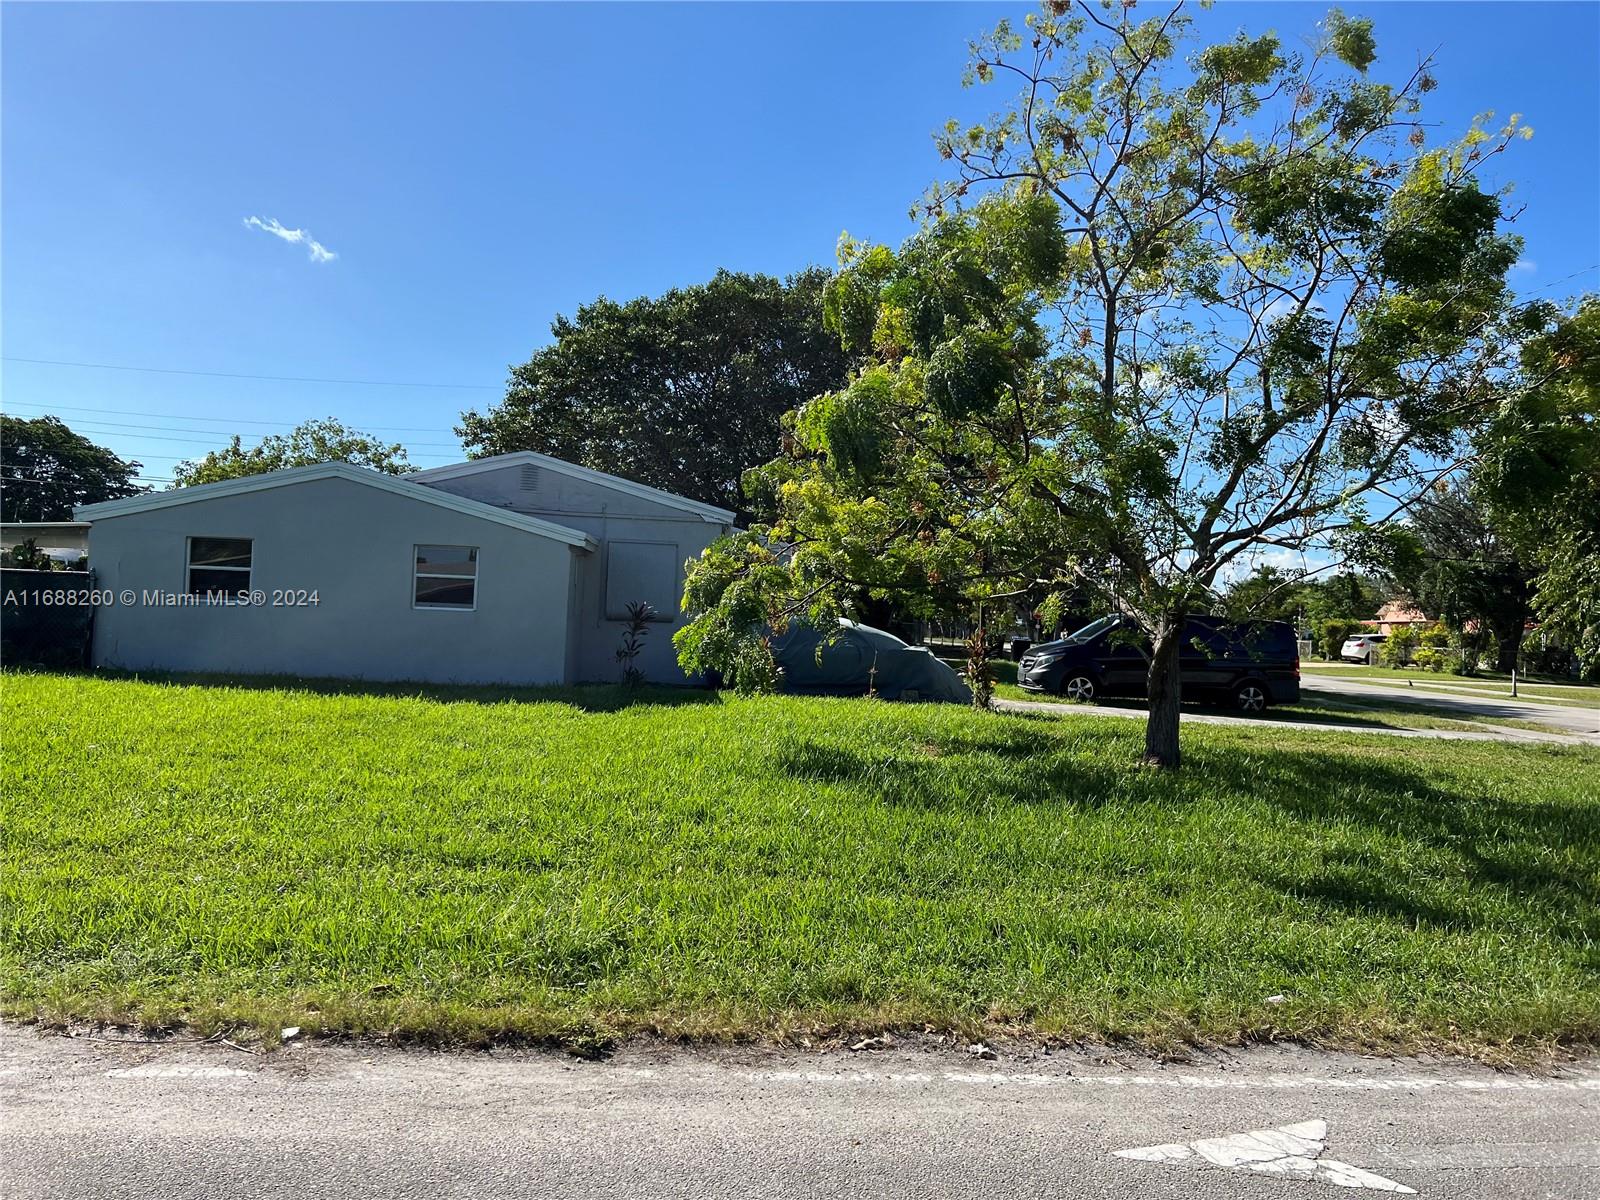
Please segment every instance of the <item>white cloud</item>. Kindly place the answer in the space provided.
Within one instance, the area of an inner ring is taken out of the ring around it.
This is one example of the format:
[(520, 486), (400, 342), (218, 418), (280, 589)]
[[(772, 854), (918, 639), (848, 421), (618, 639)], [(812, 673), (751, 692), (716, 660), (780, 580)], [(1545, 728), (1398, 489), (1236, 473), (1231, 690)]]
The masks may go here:
[(252, 216), (244, 220), (244, 226), (257, 229), (279, 238), (291, 244), (307, 246), (310, 260), (319, 263), (328, 262), (338, 257), (336, 253), (328, 249), (314, 238), (304, 229), (290, 229), (283, 226), (275, 218), (264, 221), (260, 217)]
[(1537, 263), (1533, 260), (1525, 258), (1519, 258), (1513, 265), (1511, 269), (1531, 273), (1537, 271)]
[(1337, 560), (1328, 551), (1318, 547), (1308, 547), (1302, 550), (1271, 546), (1259, 546), (1248, 551), (1223, 569), (1221, 583), (1230, 584), (1253, 574), (1258, 567), (1267, 566), (1275, 568), (1288, 577), (1297, 579), (1306, 576), (1316, 579), (1326, 578), (1333, 573), (1330, 569)]
[(1263, 313), (1264, 320), (1269, 324), (1287, 315), (1295, 309), (1297, 302), (1293, 296), (1286, 294), (1279, 294), (1268, 306)]

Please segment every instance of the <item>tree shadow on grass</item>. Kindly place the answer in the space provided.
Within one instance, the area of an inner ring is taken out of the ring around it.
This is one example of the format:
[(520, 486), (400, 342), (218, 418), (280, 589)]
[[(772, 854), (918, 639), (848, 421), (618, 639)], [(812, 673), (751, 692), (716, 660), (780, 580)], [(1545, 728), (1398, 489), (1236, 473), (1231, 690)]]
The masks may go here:
[(388, 682), (284, 676), (238, 676), (202, 673), (135, 672), (99, 670), (81, 673), (87, 677), (124, 679), (164, 686), (191, 686), (217, 689), (309, 693), (316, 695), (416, 699), (437, 703), (512, 704), (563, 704), (591, 713), (608, 713), (638, 706), (671, 706), (721, 704), (723, 699), (719, 691), (695, 686), (644, 685), (633, 689), (620, 684), (593, 684), (537, 686), (441, 684), (421, 682)]
[[(1291, 819), (1278, 841), (1242, 855), (1242, 872), (1299, 903), (1330, 913), (1366, 914), (1443, 929), (1466, 930), (1497, 919), (1533, 920), (1529, 933), (1600, 947), (1600, 798), (1558, 797), (1536, 801), (1508, 800), (1444, 776), (1365, 754), (1210, 745), (1192, 748), (1180, 773), (1156, 772), (1137, 766), (1134, 733), (1105, 728), (1064, 739), (1061, 725), (1045, 718), (978, 734), (931, 734), (927, 743), (865, 749), (857, 744), (813, 739), (783, 748), (775, 765), (790, 777), (820, 785), (845, 785), (864, 802), (927, 810), (985, 811), (1000, 806), (1053, 807), (1067, 820), (1071, 812), (1097, 810), (1109, 803), (1216, 806), (1219, 827), (1250, 808), (1266, 805)], [(1600, 950), (1586, 960), (1600, 973)]]
[[(1125, 770), (1130, 747), (1119, 746), (1109, 754), (1090, 756), (1081, 754), (1081, 741), (1064, 742), (1057, 722), (1046, 716), (1037, 722), (1009, 721), (986, 734), (940, 733), (921, 743), (866, 749), (852, 743), (810, 740), (783, 748), (775, 767), (792, 778), (824, 785), (846, 785), (872, 803), (920, 809), (984, 809), (996, 804), (1095, 808), (1143, 784), (1161, 784), (1153, 775)], [(1175, 802), (1183, 798), (1162, 786), (1163, 798)]]
[[(1532, 801), (1510, 800), (1368, 755), (1349, 756), (1299, 749), (1252, 753), (1247, 776), (1215, 751), (1191, 766), (1235, 785), (1294, 819), (1307, 837), (1323, 846), (1316, 868), (1296, 875), (1278, 866), (1258, 870), (1256, 878), (1295, 898), (1333, 910), (1375, 913), (1445, 928), (1471, 928), (1479, 923), (1475, 905), (1465, 902), (1466, 892), (1485, 888), (1498, 891), (1524, 912), (1539, 912), (1550, 935), (1593, 945), (1600, 941), (1600, 798), (1562, 797)], [(1352, 847), (1348, 834), (1351, 828), (1399, 841), (1392, 848), (1379, 840)], [(1462, 896), (1463, 903), (1440, 903), (1441, 894)], [(1600, 972), (1600, 954), (1592, 964)]]

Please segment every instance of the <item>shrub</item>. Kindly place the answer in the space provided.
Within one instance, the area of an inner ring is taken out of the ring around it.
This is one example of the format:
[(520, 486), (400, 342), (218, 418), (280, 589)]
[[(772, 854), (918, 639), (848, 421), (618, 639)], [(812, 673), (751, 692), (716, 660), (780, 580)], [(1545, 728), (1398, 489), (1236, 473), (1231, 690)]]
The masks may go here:
[(1447, 666), (1454, 666), (1455, 656), (1451, 650), (1451, 634), (1447, 627), (1440, 621), (1418, 631), (1417, 639), (1418, 647), (1411, 660), (1417, 667), (1441, 673)]
[(1393, 629), (1379, 650), (1380, 661), (1387, 667), (1403, 667), (1409, 663), (1418, 642), (1418, 632), (1411, 626), (1398, 626)]

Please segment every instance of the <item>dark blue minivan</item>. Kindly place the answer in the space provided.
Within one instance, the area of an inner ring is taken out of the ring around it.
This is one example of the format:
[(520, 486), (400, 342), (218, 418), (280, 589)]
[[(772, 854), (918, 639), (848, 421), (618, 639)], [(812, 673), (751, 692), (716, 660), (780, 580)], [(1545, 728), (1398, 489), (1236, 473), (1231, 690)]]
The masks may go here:
[[(1270, 704), (1296, 703), (1300, 696), (1300, 668), (1297, 637), (1289, 623), (1269, 621), (1229, 622), (1221, 618), (1198, 616), (1187, 620), (1180, 652), (1182, 697), (1224, 704), (1244, 712), (1260, 711)], [(1150, 641), (1130, 619), (1114, 615), (1099, 619), (1066, 638), (1030, 647), (1018, 666), (1018, 685), (1027, 690), (1059, 694), (1073, 700), (1091, 701), (1100, 696), (1141, 696), (1145, 694)]]

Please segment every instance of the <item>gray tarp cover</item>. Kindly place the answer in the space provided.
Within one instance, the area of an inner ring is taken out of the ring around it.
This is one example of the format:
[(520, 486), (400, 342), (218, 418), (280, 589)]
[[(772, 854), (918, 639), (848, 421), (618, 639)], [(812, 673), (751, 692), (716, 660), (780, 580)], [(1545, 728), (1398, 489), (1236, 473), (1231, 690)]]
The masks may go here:
[(970, 703), (971, 693), (958, 674), (924, 647), (913, 647), (885, 631), (841, 619), (839, 636), (833, 643), (823, 647), (819, 664), (816, 650), (823, 636), (819, 630), (796, 624), (772, 644), (775, 659), (784, 672), (784, 691), (865, 696), (871, 683), (884, 699), (931, 700)]

